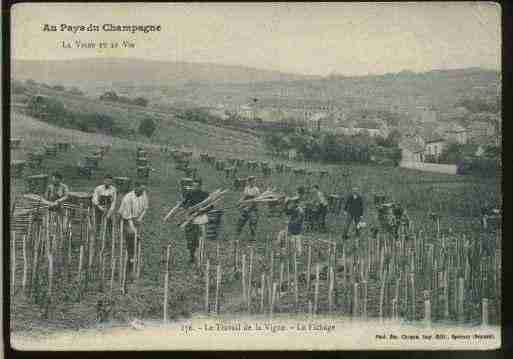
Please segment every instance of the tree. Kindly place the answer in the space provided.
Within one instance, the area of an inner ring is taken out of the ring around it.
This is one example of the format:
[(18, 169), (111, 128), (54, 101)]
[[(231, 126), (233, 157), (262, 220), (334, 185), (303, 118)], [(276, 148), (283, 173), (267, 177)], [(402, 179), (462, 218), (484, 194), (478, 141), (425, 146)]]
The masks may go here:
[(82, 91), (77, 87), (73, 87), (69, 89), (69, 92), (70, 94), (82, 96), (84, 94), (83, 91)]
[(380, 137), (376, 138), (376, 143), (381, 146), (388, 147), (398, 147), (398, 145), (401, 139), (401, 134), (397, 129), (393, 129), (388, 135), (385, 139), (381, 139)]
[(155, 121), (151, 118), (146, 118), (141, 121), (141, 122), (138, 129), (139, 133), (149, 138), (152, 136), (156, 129), (156, 125)]
[(148, 100), (146, 98), (142, 97), (138, 97), (133, 100), (133, 104), (136, 105), (146, 107), (148, 104)]
[(109, 101), (117, 101), (119, 98), (115, 91), (107, 91), (99, 97), (100, 100)]
[(439, 162), (442, 163), (454, 164), (463, 159), (463, 150), (462, 145), (461, 145), (457, 143), (450, 143), (444, 149), (439, 157)]

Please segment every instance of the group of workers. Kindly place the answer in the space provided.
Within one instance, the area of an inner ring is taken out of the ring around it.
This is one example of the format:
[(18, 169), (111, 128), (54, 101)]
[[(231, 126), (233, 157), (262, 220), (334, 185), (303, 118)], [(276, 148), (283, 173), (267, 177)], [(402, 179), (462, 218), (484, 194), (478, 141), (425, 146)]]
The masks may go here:
[[(146, 190), (146, 186), (141, 182), (135, 182), (132, 190), (124, 195), (117, 212), (119, 215), (121, 225), (124, 230), (124, 240), (128, 253), (129, 261), (128, 259), (127, 269), (130, 274), (133, 266), (134, 244), (134, 236), (141, 234), (141, 229), (143, 221), (149, 205)], [(95, 188), (92, 195), (92, 205), (95, 222), (95, 233), (101, 233), (103, 230), (107, 234), (112, 232), (113, 218), (117, 201), (117, 190), (113, 184), (113, 176), (107, 173), (104, 177), (103, 183)], [(57, 214), (56, 218), (59, 221), (63, 214), (63, 203), (68, 199), (70, 194), (69, 187), (63, 183), (63, 178), (60, 173), (56, 172), (51, 175), (50, 181), (45, 192), (44, 197), (49, 203), (49, 210)]]
[[(310, 193), (303, 187), (298, 187), (294, 196), (284, 198), (280, 203), (289, 219), (286, 232), (291, 240), (299, 243), (298, 250), (300, 250), (301, 237), (305, 231), (305, 216), (307, 212), (307, 207), (313, 203), (315, 224), (319, 230), (326, 231), (326, 218), (328, 211), (328, 201), (318, 185), (313, 185)], [(134, 236), (138, 235), (138, 240), (142, 240), (141, 235), (142, 224), (149, 205), (146, 186), (141, 182), (135, 182), (132, 190), (125, 194), (117, 211), (119, 216), (129, 257), (128, 268), (129, 274), (133, 265), (134, 243)], [(113, 183), (113, 178), (110, 174), (106, 174), (102, 184), (95, 188), (92, 195), (92, 204), (96, 226), (95, 233), (111, 233), (117, 200), (117, 190)], [(237, 239), (241, 236), (245, 226), (249, 226), (249, 241), (255, 241), (259, 216), (259, 203), (252, 200), (262, 194), (256, 182), (256, 177), (249, 177), (238, 204), (240, 215), (236, 225), (236, 233)], [(191, 263), (197, 262), (197, 251), (200, 239), (206, 237), (206, 226), (208, 222), (208, 211), (214, 207), (207, 207), (184, 225), (184, 232)], [(207, 199), (210, 194), (202, 189), (202, 179), (194, 178), (190, 186), (183, 191), (177, 204), (164, 218), (164, 222), (174, 213), (179, 210), (185, 210), (195, 206)], [(363, 215), (363, 200), (356, 187), (345, 201), (346, 221), (343, 231), (343, 238), (347, 238), (351, 226), (355, 226), (355, 231), (358, 236), (360, 229), (360, 222)], [(50, 182), (45, 193), (45, 199), (50, 202), (49, 210), (62, 213), (62, 205), (67, 199), (69, 195), (69, 188), (63, 181), (62, 174), (54, 173), (51, 177)]]

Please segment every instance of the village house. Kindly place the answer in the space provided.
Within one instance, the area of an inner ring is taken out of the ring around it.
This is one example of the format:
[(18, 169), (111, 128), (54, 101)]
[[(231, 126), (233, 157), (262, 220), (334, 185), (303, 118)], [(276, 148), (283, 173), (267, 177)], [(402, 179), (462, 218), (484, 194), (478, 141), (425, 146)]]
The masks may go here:
[(378, 118), (373, 119), (364, 119), (357, 124), (354, 128), (355, 134), (365, 134), (371, 137), (379, 137), (386, 138), (390, 132), (388, 127), (385, 122)]
[(416, 108), (416, 112), (418, 116), (419, 121), (424, 123), (431, 122), (435, 122), (438, 120), (438, 116), (436, 111), (425, 106), (419, 106)]
[(429, 156), (436, 159), (437, 158), (441, 155), (444, 149), (447, 145), (447, 144), (446, 140), (440, 137), (436, 137), (425, 141), (425, 150), (424, 152), (425, 156)]
[(424, 154), (425, 148), (423, 144), (419, 141), (414, 138), (406, 138), (399, 143), (399, 147), (402, 153), (402, 162), (424, 162)]
[(454, 142), (460, 144), (464, 144), (468, 143), (468, 130), (462, 126), (457, 124), (452, 123), (447, 125), (443, 125), (439, 132), (442, 132), (445, 139), (450, 142)]
[(495, 129), (492, 123), (484, 121), (472, 121), (469, 125), (468, 127), (469, 131), (469, 135), (470, 139), (483, 136), (494, 136), (495, 134)]

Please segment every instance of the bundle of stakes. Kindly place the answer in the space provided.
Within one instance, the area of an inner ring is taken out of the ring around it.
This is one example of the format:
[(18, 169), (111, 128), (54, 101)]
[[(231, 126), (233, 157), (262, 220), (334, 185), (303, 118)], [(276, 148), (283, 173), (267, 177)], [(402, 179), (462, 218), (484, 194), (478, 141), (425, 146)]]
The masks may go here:
[(272, 189), (268, 189), (262, 193), (258, 196), (254, 198), (240, 201), (243, 204), (257, 202), (265, 203), (266, 202), (277, 202), (285, 198), (285, 195), (277, 193), (276, 193), (274, 188), (270, 188)]
[(205, 214), (211, 208), (222, 200), (224, 194), (229, 191), (227, 190), (218, 189), (211, 193), (206, 199), (199, 203), (191, 207), (186, 209), (180, 208), (180, 205), (175, 206), (164, 218), (164, 222), (171, 218), (178, 223), (181, 228), (183, 228), (197, 217), (200, 215)]

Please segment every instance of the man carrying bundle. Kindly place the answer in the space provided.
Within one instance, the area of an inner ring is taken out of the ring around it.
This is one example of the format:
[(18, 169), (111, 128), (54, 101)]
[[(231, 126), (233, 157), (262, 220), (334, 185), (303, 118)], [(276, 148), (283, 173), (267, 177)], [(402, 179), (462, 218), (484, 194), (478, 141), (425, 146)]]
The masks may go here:
[(237, 228), (236, 232), (238, 237), (241, 235), (244, 225), (249, 221), (249, 226), (251, 238), (252, 241), (254, 241), (256, 236), (256, 228), (258, 220), (258, 210), (257, 203), (255, 202), (244, 203), (243, 201), (246, 201), (254, 199), (260, 195), (260, 190), (256, 185), (255, 176), (249, 176), (248, 179), (248, 185), (244, 188), (243, 195), (239, 202), (240, 204), (241, 215), (238, 221)]
[(136, 235), (138, 242), (141, 238), (139, 237), (142, 226), (142, 222), (148, 207), (148, 198), (146, 192), (146, 187), (141, 182), (136, 182), (134, 186), (134, 190), (125, 195), (122, 200), (118, 212), (121, 217), (121, 227), (124, 233), (124, 241), (128, 254), (129, 261), (127, 267), (127, 273), (132, 273), (134, 262), (134, 254), (136, 250), (134, 243)]
[[(203, 213), (195, 217), (185, 225), (184, 231), (188, 249), (190, 253), (190, 263), (194, 263), (196, 260), (196, 251), (199, 245), (200, 237), (206, 238), (206, 225), (208, 222), (208, 216), (206, 213), (209, 208), (208, 206)], [(179, 209), (188, 209), (202, 202), (208, 198), (210, 194), (208, 192), (201, 190), (202, 183), (201, 179), (198, 178), (193, 180), (192, 186), (191, 190), (184, 193), (184, 199), (167, 214), (164, 219), (164, 222)]]
[(104, 175), (104, 183), (96, 187), (93, 193), (92, 201), (95, 215), (97, 233), (101, 234), (102, 226), (105, 226), (106, 233), (111, 233), (112, 229), (112, 215), (114, 212), (117, 195), (117, 189), (112, 185), (113, 177), (109, 174)]

